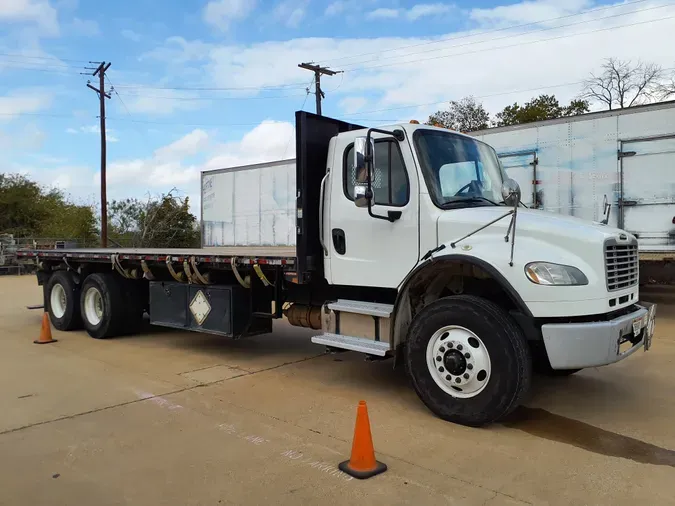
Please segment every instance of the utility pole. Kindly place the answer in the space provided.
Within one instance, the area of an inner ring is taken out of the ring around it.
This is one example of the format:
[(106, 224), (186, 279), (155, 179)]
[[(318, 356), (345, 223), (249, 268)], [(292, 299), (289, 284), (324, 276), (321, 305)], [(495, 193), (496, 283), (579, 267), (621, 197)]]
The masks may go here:
[(94, 71), (92, 75), (99, 77), (99, 88), (93, 86), (88, 82), (86, 86), (97, 92), (100, 104), (100, 124), (101, 146), (101, 168), (100, 172), (101, 176), (100, 184), (101, 188), (101, 247), (107, 248), (108, 244), (107, 233), (107, 201), (106, 178), (106, 138), (105, 115), (105, 98), (111, 99), (111, 96), (105, 92), (105, 73), (112, 63), (103, 61), (97, 68), (86, 68)]
[(313, 71), (315, 75), (315, 80), (316, 113), (320, 116), (322, 115), (321, 100), (326, 97), (324, 93), (321, 89), (320, 80), (322, 75), (332, 76), (343, 71), (335, 71), (331, 70), (327, 67), (323, 67), (319, 65), (316, 65), (310, 62), (311, 63), (302, 63), (297, 66), (307, 70)]

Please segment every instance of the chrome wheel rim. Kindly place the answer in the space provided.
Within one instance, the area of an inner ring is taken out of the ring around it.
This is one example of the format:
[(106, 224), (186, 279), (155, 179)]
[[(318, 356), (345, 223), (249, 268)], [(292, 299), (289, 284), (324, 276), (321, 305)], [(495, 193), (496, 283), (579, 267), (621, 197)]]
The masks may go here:
[(434, 333), (428, 342), (426, 354), (428, 369), (435, 383), (444, 391), (453, 397), (460, 398), (469, 398), (474, 397), (481, 393), (488, 384), (491, 374), (491, 364), (489, 352), (480, 338), (473, 332), (463, 327), (451, 325), (445, 326)]

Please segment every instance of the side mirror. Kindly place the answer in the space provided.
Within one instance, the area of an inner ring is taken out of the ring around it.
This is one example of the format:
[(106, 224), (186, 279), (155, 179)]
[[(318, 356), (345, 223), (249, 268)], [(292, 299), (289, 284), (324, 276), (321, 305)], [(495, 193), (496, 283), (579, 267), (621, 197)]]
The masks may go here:
[[(367, 183), (366, 174), (366, 159), (367, 151), (366, 153), (367, 137), (356, 137), (354, 143), (354, 168), (356, 175), (356, 183)], [(370, 140), (370, 153), (371, 157), (370, 162), (368, 165), (371, 169), (375, 166), (375, 144), (372, 138)]]
[(367, 185), (359, 184), (354, 185), (354, 202), (357, 207), (363, 208), (368, 206), (367, 189)]
[(521, 199), (521, 191), (519, 185), (514, 179), (508, 178), (503, 181), (501, 192), (504, 203), (508, 206), (516, 207)]

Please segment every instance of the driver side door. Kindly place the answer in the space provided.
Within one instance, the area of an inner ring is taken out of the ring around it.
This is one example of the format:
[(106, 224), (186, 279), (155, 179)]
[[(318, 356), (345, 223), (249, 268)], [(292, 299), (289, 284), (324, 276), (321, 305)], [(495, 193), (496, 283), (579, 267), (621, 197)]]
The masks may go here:
[(354, 201), (354, 187), (357, 182), (358, 175), (354, 165), (354, 135), (347, 135), (338, 139), (334, 153), (330, 181), (330, 209), (326, 238), (329, 242), (330, 272), (328, 281), (332, 284), (343, 285), (396, 288), (419, 260), (419, 185), (415, 165), (409, 144), (381, 134), (374, 134), (375, 148), (375, 158), (372, 184), (374, 195), (373, 214), (384, 216), (390, 211), (401, 211), (401, 217), (394, 222), (370, 217), (367, 207), (357, 207)]

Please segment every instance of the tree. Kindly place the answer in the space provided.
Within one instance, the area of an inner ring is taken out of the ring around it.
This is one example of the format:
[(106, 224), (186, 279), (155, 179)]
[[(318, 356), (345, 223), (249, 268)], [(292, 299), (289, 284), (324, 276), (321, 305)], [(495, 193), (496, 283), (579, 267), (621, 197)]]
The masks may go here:
[(93, 209), (89, 206), (76, 205), (68, 201), (62, 192), (57, 189), (45, 189), (25, 176), (18, 174), (0, 174), (0, 233), (8, 233), (18, 237), (45, 237), (81, 240), (85, 242), (93, 241), (97, 237), (96, 218)]
[(587, 101), (576, 99), (571, 101), (569, 105), (565, 106), (561, 106), (557, 98), (553, 95), (540, 95), (522, 106), (517, 103), (506, 107), (496, 115), (495, 126), (503, 126), (526, 123), (576, 115), (588, 112), (589, 106)]
[(111, 237), (114, 241), (133, 247), (198, 247), (200, 243), (200, 234), (196, 217), (189, 211), (189, 198), (181, 198), (173, 194), (176, 189), (172, 189), (169, 193), (156, 198), (149, 197), (145, 202), (137, 199), (128, 199), (121, 201), (114, 201), (109, 204), (109, 218)]
[(665, 100), (675, 97), (675, 73), (673, 73), (668, 79), (658, 85), (657, 91), (660, 100)]
[(430, 116), (426, 124), (429, 125), (439, 125), (449, 129), (461, 132), (468, 132), (480, 130), (488, 128), (490, 119), (489, 114), (480, 103), (477, 103), (473, 97), (466, 97), (458, 101), (451, 101), (448, 110), (443, 111), (439, 111)]
[(608, 58), (601, 67), (601, 71), (597, 75), (592, 72), (590, 77), (584, 81), (581, 98), (595, 100), (605, 105), (609, 110), (634, 106), (650, 102), (658, 97), (661, 86), (661, 82), (665, 77), (665, 72), (659, 65), (640, 62), (634, 65), (629, 61), (622, 61), (615, 58)]

